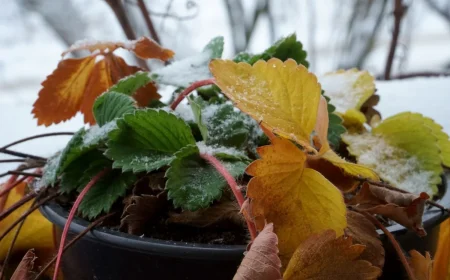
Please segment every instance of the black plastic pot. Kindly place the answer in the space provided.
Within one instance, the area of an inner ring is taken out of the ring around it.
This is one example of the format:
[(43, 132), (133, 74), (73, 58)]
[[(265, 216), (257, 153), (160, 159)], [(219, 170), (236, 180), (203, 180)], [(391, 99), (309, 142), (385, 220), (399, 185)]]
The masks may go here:
[[(180, 279), (211, 280), (231, 280), (242, 258), (246, 247), (242, 246), (207, 245), (159, 240), (150, 238), (142, 238), (104, 228), (100, 228), (92, 231), (86, 235), (70, 248), (63, 256), (62, 267), (65, 280), (90, 280), (95, 279), (102, 280), (131, 279), (136, 280), (143, 279), (150, 280), (155, 279), (176, 280)], [(434, 256), (436, 248), (439, 225), (447, 216), (439, 210), (434, 209), (426, 210), (423, 220), (424, 226), (429, 234), (423, 239), (398, 224), (388, 228), (396, 237), (405, 251), (415, 249), (421, 252), (428, 251)], [(400, 279), (404, 273), (403, 268), (396, 253), (385, 236), (381, 236), (386, 250), (386, 262), (382, 279)], [(60, 206), (56, 204), (49, 204), (41, 207), (41, 211), (46, 218), (56, 225), (58, 235), (60, 235), (68, 213)], [(76, 218), (70, 226), (69, 239), (84, 230), (88, 223), (83, 220)], [(445, 194), (439, 202), (446, 207), (450, 207), (450, 193), (445, 185)]]

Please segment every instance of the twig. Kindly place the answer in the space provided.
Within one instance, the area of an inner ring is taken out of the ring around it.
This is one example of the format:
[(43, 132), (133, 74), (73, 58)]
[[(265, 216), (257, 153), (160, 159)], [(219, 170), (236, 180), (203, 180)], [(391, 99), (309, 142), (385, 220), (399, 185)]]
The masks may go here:
[(27, 160), (23, 159), (7, 159), (3, 160), (0, 160), (0, 163), (11, 163), (20, 162), (24, 162)]
[[(106, 3), (110, 6), (119, 22), (128, 40), (136, 40), (137, 38), (133, 29), (126, 15), (126, 13), (123, 7), (121, 0), (105, 0)], [(140, 67), (147, 71), (150, 69), (149, 68), (145, 61), (141, 59), (136, 57), (137, 60)]]
[[(17, 228), (13, 238), (7, 252), (5, 257), (1, 268), (0, 269), (0, 280), (4, 279), (3, 278), (3, 273), (8, 264), (9, 260), (11, 256), (12, 251), (16, 242), (21, 230), (26, 220), (26, 218), (24, 218), (20, 223)], [(30, 208), (34, 206), (36, 202), (36, 200), (35, 200), (30, 207)]]
[(20, 152), (13, 151), (8, 149), (2, 149), (4, 150), (0, 150), (0, 153), (8, 154), (14, 156), (25, 158), (28, 158), (38, 160), (45, 161), (48, 159), (41, 157), (32, 155)]
[(450, 72), (418, 72), (414, 73), (408, 73), (397, 75), (389, 79), (392, 79), (390, 80), (399, 79), (405, 79), (419, 77), (446, 77), (450, 76)]
[(12, 205), (7, 209), (4, 211), (0, 213), (0, 222), (7, 217), (13, 212), (25, 204), (29, 201), (37, 196), (38, 195), (34, 192), (30, 192)]
[(402, 0), (395, 0), (394, 5), (394, 13), (393, 11), (394, 19), (394, 28), (392, 38), (388, 55), (385, 67), (384, 76), (385, 81), (390, 79), (390, 78), (393, 62), (400, 32), (400, 29), (401, 21), (403, 17), (405, 12), (405, 8), (403, 5)]
[(357, 212), (362, 214), (367, 218), (380, 229), (382, 230), (390, 241), (397, 253), (407, 273), (409, 279), (412, 280), (416, 280), (416, 279), (402, 250), (399, 244), (395, 238), (386, 228), (386, 227), (373, 216), (364, 211), (360, 211), (356, 209), (352, 208), (352, 210), (354, 210)]
[(156, 31), (153, 23), (149, 15), (149, 13), (145, 3), (144, 0), (137, 0), (137, 3), (141, 12), (148, 29), (154, 41), (155, 41), (159, 44), (161, 44), (159, 37)]
[[(245, 200), (236, 182), (233, 177), (218, 159), (211, 155), (205, 153), (201, 153), (200, 156), (210, 164), (224, 177), (231, 189), (241, 209), (243, 205)], [(246, 219), (247, 226), (251, 236), (251, 239), (253, 240), (257, 237), (255, 225), (256, 224)]]
[[(90, 231), (95, 227), (101, 224), (105, 220), (110, 217), (116, 214), (116, 212), (114, 212), (103, 216), (99, 218), (91, 223), (81, 232), (65, 245), (63, 249), (63, 253), (68, 249), (86, 234)], [(58, 256), (54, 256), (42, 269), (36, 276), (33, 280), (38, 280), (52, 265), (56, 260)]]
[(0, 241), (18, 224), (30, 214), (33, 212), (42, 205), (59, 195), (60, 194), (55, 193), (55, 194), (49, 196), (45, 198), (37, 203), (23, 214), (3, 232), (0, 236)]
[(173, 110), (177, 109), (176, 108), (183, 99), (193, 91), (198, 88), (202, 86), (214, 84), (216, 82), (215, 81), (212, 77), (212, 79), (203, 80), (192, 83), (191, 85), (182, 91), (171, 105), (170, 108)]
[(1, 174), (0, 173), (0, 178), (9, 175), (21, 175), (33, 177), (38, 177), (38, 178), (42, 177), (42, 174), (35, 173), (31, 173), (20, 171), (15, 171), (11, 170)]
[(60, 245), (58, 250), (56, 262), (54, 271), (53, 280), (57, 280), (58, 278), (59, 269), (64, 248), (65, 241), (69, 231), (70, 225), (80, 204), (81, 204), (82, 200), (86, 194), (104, 174), (108, 172), (109, 169), (104, 169), (91, 179), (90, 181), (79, 194), (72, 207), (70, 211), (67, 219), (61, 236)]
[[(19, 175), (12, 175), (8, 180), (3, 186), (2, 188), (9, 188), (10, 185), (12, 185), (16, 184), (18, 176)], [(6, 203), (6, 202), (8, 195), (2, 195), (0, 198), (0, 213), (2, 212)]]
[(39, 138), (54, 136), (67, 135), (71, 136), (75, 134), (72, 132), (56, 132), (54, 133), (50, 133), (40, 134), (32, 136), (15, 141), (0, 148), (0, 150), (3, 150), (15, 145), (18, 144), (31, 140)]

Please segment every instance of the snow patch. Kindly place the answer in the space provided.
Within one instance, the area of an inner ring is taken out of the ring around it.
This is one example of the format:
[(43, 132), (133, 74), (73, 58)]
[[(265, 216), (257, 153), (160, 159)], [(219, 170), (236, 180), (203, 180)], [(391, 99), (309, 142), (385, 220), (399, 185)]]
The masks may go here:
[(246, 157), (246, 155), (242, 152), (234, 148), (214, 145), (216, 146), (210, 146), (206, 145), (204, 141), (200, 141), (196, 143), (198, 148), (199, 148), (200, 153), (205, 154), (212, 155), (221, 154), (225, 154), (234, 156), (239, 157)]
[(326, 95), (331, 99), (331, 103), (336, 107), (336, 111), (341, 113), (345, 113), (348, 109), (355, 108), (359, 100), (360, 95), (364, 90), (353, 88), (354, 85), (363, 72), (350, 72), (348, 71), (344, 73), (333, 73), (327, 74), (319, 78), (319, 81)]
[(113, 130), (117, 128), (117, 125), (115, 120), (113, 120), (100, 127), (97, 125), (92, 126), (83, 137), (83, 145), (85, 146), (89, 146), (97, 144), (100, 141), (107, 138), (108, 133)]
[(343, 141), (349, 144), (348, 151), (357, 157), (358, 163), (369, 167), (376, 171), (382, 179), (386, 180), (394, 186), (412, 193), (416, 193), (425, 192), (430, 195), (434, 195), (430, 185), (430, 181), (433, 176), (432, 172), (423, 170), (419, 161), (416, 157), (410, 155), (402, 149), (390, 145), (380, 136), (375, 136), (370, 133), (360, 134), (352, 134), (346, 133), (342, 135)]

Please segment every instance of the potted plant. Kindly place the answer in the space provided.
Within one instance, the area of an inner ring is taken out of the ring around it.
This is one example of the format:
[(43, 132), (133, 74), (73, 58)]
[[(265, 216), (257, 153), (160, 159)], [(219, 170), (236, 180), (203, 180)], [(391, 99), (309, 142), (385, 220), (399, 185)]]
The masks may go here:
[[(223, 40), (220, 36), (212, 40), (200, 54), (151, 71), (138, 71), (112, 52), (118, 48), (128, 49), (140, 58), (169, 61), (174, 53), (145, 38), (126, 43), (80, 42), (68, 50), (88, 50), (92, 54), (82, 59), (63, 59), (45, 82), (32, 111), (40, 124), (48, 125), (66, 120), (81, 111), (90, 127), (77, 131), (65, 148), (43, 163), (41, 173), (12, 172), (17, 175), (38, 177), (30, 184), (30, 193), (39, 195), (42, 214), (56, 226), (60, 240), (53, 279), (57, 278), (61, 259), (65, 279), (145, 279), (212, 279), (282, 279), (305, 279), (314, 275), (320, 279), (376, 279), (382, 277), (399, 277), (405, 272), (411, 280), (431, 266), (430, 255), (423, 256), (411, 247), (433, 252), (433, 238), (416, 243), (412, 236), (423, 238), (447, 217), (450, 196), (446, 190), (443, 166), (450, 165), (450, 139), (434, 121), (419, 114), (407, 112), (383, 120), (374, 107), (378, 99), (373, 78), (367, 71), (341, 70), (317, 77), (307, 69), (306, 53), (293, 34), (280, 40), (261, 54), (240, 53), (232, 60), (222, 60)], [(163, 85), (175, 86), (172, 102), (164, 103), (158, 100), (157, 88)], [(17, 183), (11, 182), (3, 189), (12, 190)], [(407, 257), (401, 249), (401, 245), (411, 250)], [(68, 236), (77, 240), (67, 244)], [(103, 228), (91, 229), (102, 222)]]

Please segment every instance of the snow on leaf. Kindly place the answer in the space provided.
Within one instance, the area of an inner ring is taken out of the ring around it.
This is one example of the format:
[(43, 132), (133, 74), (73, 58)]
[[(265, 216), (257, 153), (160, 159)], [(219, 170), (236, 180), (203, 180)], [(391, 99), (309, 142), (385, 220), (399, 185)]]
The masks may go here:
[(306, 279), (327, 280), (329, 279), (340, 280), (352, 279), (357, 280), (374, 280), (378, 278), (382, 272), (380, 268), (373, 266), (367, 261), (358, 259), (366, 247), (359, 244), (352, 245), (352, 238), (343, 236), (336, 238), (336, 233), (332, 230), (328, 230), (319, 234), (311, 236), (301, 244), (295, 252), (285, 271), (283, 279), (288, 280), (302, 280)]
[(367, 71), (360, 71), (354, 68), (349, 70), (340, 70), (326, 74), (320, 77), (319, 76), (319, 81), (326, 95), (331, 99), (331, 103), (336, 107), (336, 111), (344, 115), (348, 109), (355, 109), (359, 110), (364, 103), (373, 95), (375, 90), (374, 77), (370, 75)]
[[(34, 211), (27, 217), (19, 234), (14, 247), (13, 246), (12, 254), (19, 252), (23, 252), (31, 248), (47, 250), (53, 250), (54, 248), (53, 225), (38, 211)], [(0, 222), (0, 235), (32, 206), (35, 200), (33, 199), (12, 212), (12, 213), (2, 220)], [(26, 183), (22, 182), (21, 184), (9, 192), (4, 209), (8, 209), (20, 200), (26, 193)], [(14, 238), (16, 231), (12, 230), (0, 241), (0, 263), (4, 260), (9, 249), (11, 243)], [(4, 185), (0, 185), (0, 190), (2, 189)]]
[(257, 121), (263, 124), (280, 136), (291, 139), (302, 145), (309, 147), (309, 137), (315, 125), (321, 92), (316, 77), (303, 66), (298, 64), (292, 59), (283, 62), (278, 59), (272, 58), (268, 62), (258, 61), (252, 66), (246, 63), (237, 63), (226, 60), (213, 60), (210, 64), (210, 68), (216, 80), (216, 84), (220, 87), (227, 97), (231, 99), (239, 109), (248, 114)]
[(87, 50), (93, 53), (97, 51), (102, 54), (107, 53), (111, 53), (120, 48), (126, 49), (135, 53), (139, 57), (145, 59), (158, 59), (166, 61), (174, 56), (174, 52), (168, 49), (164, 49), (151, 39), (146, 37), (142, 37), (138, 39), (126, 42), (100, 41), (85, 39), (75, 42), (69, 49), (62, 53), (62, 56), (64, 56), (68, 53), (75, 51), (82, 50)]
[(309, 168), (305, 168), (306, 155), (289, 140), (275, 137), (271, 139), (272, 145), (260, 147), (257, 150), (261, 158), (255, 161), (247, 168), (246, 172), (253, 177), (248, 184), (247, 196), (252, 199), (251, 212), (254, 217), (258, 230), (262, 230), (266, 221), (274, 224), (275, 232), (279, 239), (280, 256), (284, 264), (286, 264), (296, 248), (313, 233), (317, 233), (327, 229), (334, 229), (339, 235), (343, 234), (343, 230), (347, 226), (346, 217), (346, 209), (341, 192), (318, 172)]
[(114, 161), (113, 168), (122, 168), (123, 171), (129, 171), (138, 172), (145, 171), (149, 172), (160, 168), (170, 163), (174, 158), (174, 154), (182, 148), (190, 144), (195, 144), (195, 140), (192, 134), (190, 127), (181, 119), (170, 113), (156, 109), (144, 109), (138, 110), (131, 114), (127, 114), (121, 119), (117, 120), (117, 128), (109, 133), (108, 149), (106, 150), (105, 155)]
[(251, 245), (250, 250), (246, 254), (232, 280), (247, 280), (251, 279), (266, 280), (281, 280), (282, 278), (280, 270), (281, 268), (281, 262), (278, 256), (278, 240), (277, 236), (273, 231), (273, 224), (267, 224), (264, 228), (258, 235)]
[(410, 250), (409, 253), (411, 257), (409, 260), (410, 265), (415, 276), (417, 280), (432, 280), (433, 278), (432, 273), (433, 275), (433, 260), (432, 260), (429, 252), (425, 252), (425, 256), (424, 256), (417, 251), (415, 250)]
[[(33, 106), (32, 112), (37, 119), (39, 126), (43, 124), (47, 126), (67, 120), (71, 118), (79, 111), (83, 113), (85, 123), (95, 124), (95, 120), (92, 111), (92, 107), (95, 99), (121, 79), (134, 73), (140, 70), (140, 68), (128, 65), (123, 59), (117, 56), (112, 53), (108, 53), (101, 56), (103, 59), (97, 61), (96, 58), (100, 57), (98, 53), (84, 58), (76, 59), (65, 59), (61, 61), (55, 71), (42, 83), (43, 87), (39, 92), (39, 96)], [(133, 96), (141, 106), (146, 106), (153, 99), (159, 98), (156, 88), (151, 82), (144, 87), (140, 88)]]
[(208, 65), (212, 58), (216, 58), (220, 51), (220, 36), (210, 41), (201, 53), (176, 61), (165, 67), (153, 71), (150, 75), (152, 79), (161, 84), (171, 85), (179, 87), (186, 87), (194, 82), (210, 78), (211, 76)]
[[(199, 209), (208, 207), (214, 201), (221, 197), (223, 189), (227, 184), (225, 180), (216, 169), (200, 157), (198, 146), (188, 145), (175, 154), (175, 159), (170, 163), (170, 167), (166, 173), (167, 180), (166, 185), (166, 190), (168, 190), (168, 198), (172, 200), (175, 207), (180, 207), (184, 210), (195, 211)], [(243, 175), (247, 164), (240, 161), (222, 161), (222, 163), (229, 172), (235, 177)]]
[(97, 98), (93, 106), (93, 113), (97, 124), (101, 127), (117, 118), (121, 118), (124, 114), (133, 112), (135, 109), (135, 100), (128, 96), (124, 94), (116, 92), (110, 91), (105, 93)]

